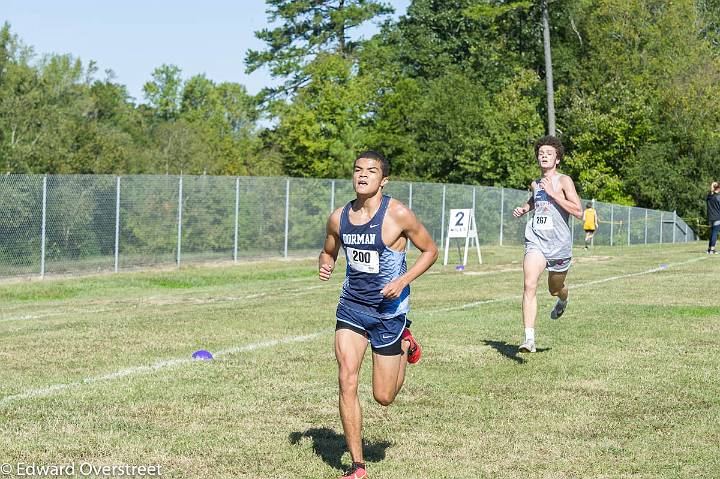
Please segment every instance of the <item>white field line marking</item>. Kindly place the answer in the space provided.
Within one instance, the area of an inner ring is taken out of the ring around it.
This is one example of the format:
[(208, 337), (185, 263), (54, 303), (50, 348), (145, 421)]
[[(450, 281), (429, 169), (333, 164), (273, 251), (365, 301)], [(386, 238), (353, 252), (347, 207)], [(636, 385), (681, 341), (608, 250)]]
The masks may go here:
[(126, 303), (112, 308), (90, 309), (73, 309), (62, 311), (57, 311), (45, 312), (34, 314), (26, 314), (15, 316), (0, 318), (0, 322), (13, 321), (21, 321), (38, 319), (42, 319), (50, 317), (77, 314), (92, 314), (106, 312), (112, 312), (127, 311), (129, 307), (150, 306), (192, 305), (215, 304), (239, 302), (266, 297), (270, 295), (301, 296), (309, 293), (313, 290), (330, 286), (326, 284), (315, 285), (302, 288), (283, 291), (281, 290), (269, 291), (234, 297), (233, 296), (200, 298), (188, 298), (177, 301), (170, 300), (166, 301), (161, 301), (156, 299), (157, 297), (144, 298), (136, 302)]
[[(93, 383), (112, 380), (125, 377), (148, 373), (178, 365), (190, 363), (194, 359), (184, 358), (177, 358), (157, 362), (151, 365), (139, 366), (125, 369), (104, 375), (86, 378), (76, 382), (52, 385), (44, 388), (32, 389), (0, 399), (0, 406), (4, 405), (17, 400), (45, 397), (67, 389)], [(275, 340), (268, 340), (218, 351), (215, 356), (226, 355), (272, 347), (283, 344), (312, 340), (330, 331), (331, 330), (324, 330), (302, 336), (288, 337)], [(640, 272), (619, 275), (579, 284), (572, 287), (578, 288), (621, 279), (654, 273), (669, 268), (688, 264), (705, 258), (701, 257), (677, 263)], [(517, 296), (473, 302), (454, 307), (421, 312), (417, 314), (431, 314), (469, 308), (480, 305), (511, 300), (516, 300), (522, 296)]]
[(36, 314), (28, 314), (17, 316), (13, 316), (4, 318), (0, 318), (0, 322), (11, 321), (21, 321), (51, 317), (56, 316), (60, 316), (70, 314), (89, 314), (113, 311), (118, 310), (114, 308), (105, 308), (103, 309), (87, 309), (79, 310), (47, 312)]
[(464, 272), (461, 274), (468, 276), (482, 276), (505, 273), (522, 271), (522, 266), (519, 267), (502, 269), (490, 271), (481, 271), (483, 272), (475, 271)]
[[(133, 376), (150, 373), (161, 370), (198, 361), (191, 358), (176, 358), (174, 359), (162, 360), (152, 364), (128, 368), (103, 375), (85, 378), (74, 382), (57, 384), (41, 388), (30, 389), (18, 394), (7, 396), (0, 400), (0, 406), (23, 399), (31, 399), (41, 397), (47, 397), (59, 392), (76, 387)], [(261, 349), (270, 348), (280, 345), (312, 340), (330, 331), (329, 329), (301, 336), (296, 336), (258, 342), (235, 347), (219, 351), (214, 354), (215, 357), (229, 355)]]
[[(53, 310), (49, 312), (41, 312), (34, 314), (25, 314), (14, 316), (0, 317), (0, 322), (13, 321), (21, 321), (76, 314), (94, 314), (99, 313), (125, 311), (130, 307), (146, 306), (150, 305), (157, 306), (165, 306), (185, 304), (197, 305), (239, 302), (266, 297), (270, 295), (286, 294), (293, 296), (308, 294), (311, 290), (323, 288), (334, 285), (325, 283), (318, 285), (307, 286), (303, 288), (293, 289), (284, 291), (280, 290), (260, 292), (234, 297), (233, 296), (200, 298), (184, 298), (194, 293), (190, 292), (173, 295), (167, 300), (163, 300), (161, 296), (152, 296), (130, 303), (125, 303), (112, 308), (90, 309), (73, 309), (61, 311)], [(518, 298), (514, 295), (513, 297), (473, 302), (464, 305), (430, 311), (428, 313), (444, 312), (475, 307), (480, 305), (509, 300)], [(484, 272), (463, 272), (464, 275), (473, 276), (488, 275), (512, 272), (522, 271), (522, 267), (517, 268), (507, 268), (499, 270)], [(293, 278), (287, 281), (305, 281), (307, 278)], [(596, 284), (609, 280), (605, 279), (590, 284)], [(645, 272), (635, 274), (647, 274)], [(173, 297), (180, 299), (175, 301)]]
[(483, 300), (450, 307), (443, 308), (421, 312), (415, 314), (426, 314), (430, 315), (440, 313), (473, 308), (477, 306), (499, 302), (514, 300), (522, 297), (520, 296), (510, 296), (512, 297), (499, 298), (495, 299)]
[[(578, 284), (572, 284), (567, 287), (570, 289), (575, 289), (612, 281), (659, 272), (670, 268), (688, 264), (706, 259), (705, 257), (697, 257), (689, 260), (673, 264), (669, 264), (665, 267), (659, 267), (639, 272), (613, 276), (601, 279)], [(430, 315), (440, 313), (473, 308), (481, 305), (514, 300), (518, 300), (522, 299), (522, 295), (513, 295), (513, 296), (501, 298), (484, 300), (468, 303), (461, 305), (415, 313), (418, 314), (428, 314)]]
[(667, 264), (667, 266), (654, 268), (649, 270), (617, 276), (615, 276), (587, 282), (576, 285), (570, 285), (569, 289), (579, 288), (626, 278), (644, 275), (657, 272), (674, 267), (688, 264), (706, 259), (705, 257), (699, 257), (673, 264)]

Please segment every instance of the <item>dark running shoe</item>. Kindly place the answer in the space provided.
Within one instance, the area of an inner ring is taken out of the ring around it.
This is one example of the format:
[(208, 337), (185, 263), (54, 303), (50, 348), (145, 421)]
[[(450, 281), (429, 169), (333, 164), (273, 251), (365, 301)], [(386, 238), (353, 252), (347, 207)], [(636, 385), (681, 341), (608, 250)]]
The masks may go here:
[(550, 318), (554, 320), (559, 319), (563, 314), (564, 313), (568, 303), (567, 299), (564, 304), (559, 300), (557, 300), (557, 301), (552, 311), (551, 310)]

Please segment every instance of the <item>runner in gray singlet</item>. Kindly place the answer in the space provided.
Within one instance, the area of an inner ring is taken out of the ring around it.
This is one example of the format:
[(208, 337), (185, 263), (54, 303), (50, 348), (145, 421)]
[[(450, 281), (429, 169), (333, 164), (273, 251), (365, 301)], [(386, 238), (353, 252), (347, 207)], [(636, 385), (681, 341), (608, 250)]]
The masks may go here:
[[(540, 252), (547, 260), (547, 271), (566, 272), (570, 265), (572, 256), (572, 239), (570, 229), (568, 225), (569, 213), (556, 205), (539, 185), (542, 178), (532, 182), (534, 207), (533, 219), (526, 224), (525, 235), (526, 254), (532, 250)], [(553, 189), (558, 190), (560, 178), (567, 175), (555, 174), (552, 178)]]
[(522, 308), (525, 331), (525, 341), (519, 348), (519, 352), (536, 352), (534, 326), (537, 314), (537, 299), (536, 295), (539, 278), (544, 269), (548, 269), (548, 287), (550, 294), (558, 299), (550, 315), (551, 319), (557, 319), (564, 313), (568, 300), (568, 289), (564, 283), (571, 262), (572, 252), (572, 238), (568, 224), (569, 214), (575, 215), (579, 220), (582, 216), (582, 206), (571, 177), (558, 173), (557, 166), (562, 160), (564, 151), (562, 145), (558, 139), (552, 136), (546, 136), (535, 142), (535, 154), (543, 176), (531, 184), (532, 195), (524, 205), (513, 210), (513, 217), (520, 217), (534, 209), (533, 220), (527, 223), (525, 234), (526, 245), (523, 263), (524, 287)]

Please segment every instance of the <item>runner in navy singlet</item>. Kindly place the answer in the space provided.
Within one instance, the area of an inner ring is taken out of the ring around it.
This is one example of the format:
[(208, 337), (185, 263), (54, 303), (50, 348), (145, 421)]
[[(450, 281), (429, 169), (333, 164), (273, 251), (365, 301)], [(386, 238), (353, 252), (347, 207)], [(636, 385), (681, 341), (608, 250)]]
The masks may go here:
[[(332, 273), (341, 245), (345, 252), (347, 264), (345, 278), (336, 314), (335, 353), (339, 368), (339, 408), (347, 445), (352, 459), (350, 468), (343, 478), (366, 478), (361, 439), (362, 418), (358, 394), (358, 380), (361, 363), (369, 342), (373, 353), (373, 394), (376, 401), (385, 406), (391, 404), (403, 385), (406, 365), (420, 361), (421, 349), (409, 330), (410, 322), (406, 316), (409, 310), (410, 283), (432, 266), (438, 255), (437, 247), (427, 231), (410, 209), (400, 202), (382, 194), (382, 188), (388, 183), (389, 163), (382, 155), (371, 150), (360, 154), (355, 161), (353, 179), (356, 199), (333, 212), (328, 220), (325, 243), (319, 258), (319, 278), (327, 281)], [(410, 270), (406, 264), (406, 249), (408, 240), (421, 252)]]

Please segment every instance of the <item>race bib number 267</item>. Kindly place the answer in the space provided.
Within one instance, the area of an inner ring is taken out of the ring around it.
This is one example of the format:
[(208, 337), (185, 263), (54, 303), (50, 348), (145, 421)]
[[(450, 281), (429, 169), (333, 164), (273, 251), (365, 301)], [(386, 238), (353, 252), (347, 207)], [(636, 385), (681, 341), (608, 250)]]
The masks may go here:
[(536, 214), (533, 220), (534, 222), (534, 229), (539, 230), (553, 230), (553, 224), (552, 217), (550, 216)]

